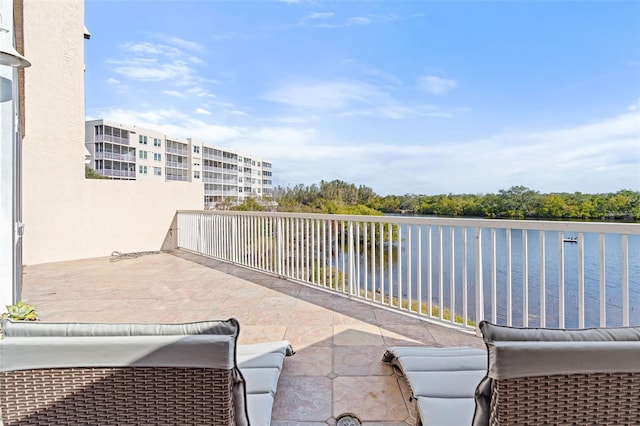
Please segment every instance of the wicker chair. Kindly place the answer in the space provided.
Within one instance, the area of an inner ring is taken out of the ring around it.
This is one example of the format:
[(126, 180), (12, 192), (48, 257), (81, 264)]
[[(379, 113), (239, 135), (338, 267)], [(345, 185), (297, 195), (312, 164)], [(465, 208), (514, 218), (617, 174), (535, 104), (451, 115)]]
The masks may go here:
[(465, 348), (394, 347), (389, 349), (382, 360), (400, 368), (406, 378), (417, 402), (420, 419), (423, 425), (452, 426), (471, 424), (475, 426), (498, 425), (617, 424), (640, 425), (640, 328), (622, 328), (567, 330), (501, 327), (482, 321), (480, 326), (488, 351)]
[(33, 425), (257, 425), (269, 424), (274, 392), (284, 356), (293, 352), (287, 342), (275, 342), (263, 345), (235, 346), (240, 327), (235, 319), (182, 324), (83, 324), (2, 321), (3, 338), (0, 342), (0, 407), (4, 426)]
[(488, 351), (488, 374), (477, 387), (474, 425), (497, 425), (520, 424), (524, 425), (565, 424), (609, 424), (640, 425), (640, 327), (569, 330), (501, 327), (482, 321), (480, 325)]

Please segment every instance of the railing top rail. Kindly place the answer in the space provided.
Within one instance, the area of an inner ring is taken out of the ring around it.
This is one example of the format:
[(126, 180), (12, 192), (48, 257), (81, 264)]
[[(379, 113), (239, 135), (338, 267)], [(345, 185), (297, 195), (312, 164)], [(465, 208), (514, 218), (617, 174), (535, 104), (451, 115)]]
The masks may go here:
[(227, 211), (221, 210), (179, 210), (178, 213), (198, 213), (211, 215), (275, 217), (328, 220), (337, 220), (361, 222), (404, 224), (418, 224), (442, 226), (471, 227), (505, 229), (542, 230), (542, 231), (611, 233), (635, 235), (640, 235), (640, 223), (584, 222), (532, 220), (514, 220), (471, 218), (458, 218), (402, 216), (397, 215), (383, 216), (353, 215), (319, 214), (309, 213), (261, 212)]

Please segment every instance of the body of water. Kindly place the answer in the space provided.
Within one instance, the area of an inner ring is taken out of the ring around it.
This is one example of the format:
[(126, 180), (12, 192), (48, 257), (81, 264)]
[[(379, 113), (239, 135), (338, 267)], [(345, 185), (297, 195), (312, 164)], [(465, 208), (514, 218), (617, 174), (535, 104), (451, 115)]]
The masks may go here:
[[(560, 234), (556, 231), (544, 232), (544, 260), (540, 248), (541, 240), (540, 231), (511, 230), (509, 250), (506, 229), (496, 229), (495, 248), (491, 247), (490, 229), (482, 229), (482, 267), (485, 319), (491, 319), (493, 314), (491, 301), (492, 283), (495, 275), (496, 308), (497, 323), (508, 324), (508, 293), (512, 301), (511, 323), (516, 326), (522, 325), (526, 299), (529, 326), (540, 326), (541, 302), (541, 288), (544, 288), (547, 327), (559, 326), (560, 300), (560, 289), (564, 288), (565, 327), (578, 327), (580, 266), (584, 269), (584, 291), (585, 323), (587, 327), (600, 325), (600, 299), (605, 301), (606, 326), (622, 326), (623, 285), (622, 236), (615, 234), (604, 234), (604, 249), (602, 254), (599, 234), (586, 233), (582, 235), (584, 250), (581, 263), (580, 244), (558, 241), (578, 234)], [(448, 309), (451, 305), (451, 285), (455, 288), (454, 296), (456, 314), (463, 312), (463, 285), (467, 291), (467, 310), (470, 318), (475, 319), (475, 280), (475, 229), (467, 227), (466, 258), (462, 227), (454, 227), (452, 236), (450, 227), (442, 226), (442, 242), (436, 227), (431, 229), (431, 251), (428, 246), (426, 225), (420, 225), (422, 237), (418, 251), (418, 226), (400, 225), (401, 241), (392, 248), (390, 261), (387, 247), (383, 251), (382, 275), (379, 262), (380, 250), (376, 247), (377, 255), (374, 263), (369, 248), (366, 273), (363, 251), (361, 247), (359, 271), (361, 288), (395, 296), (401, 291), (404, 299), (411, 295), (412, 300), (417, 300), (419, 284), (423, 302), (428, 303), (428, 283), (431, 276), (431, 303)], [(630, 315), (631, 324), (640, 325), (640, 236), (634, 235), (629, 237), (628, 263)], [(601, 291), (601, 259), (604, 259), (604, 295)], [(507, 280), (509, 261), (511, 265), (511, 279)], [(544, 276), (541, 280), (542, 259), (544, 262)], [(440, 279), (443, 283), (443, 293), (439, 291)], [(338, 263), (340, 267), (345, 259), (343, 254)], [(526, 231), (526, 246), (522, 243)], [(527, 262), (522, 261), (525, 250)], [(430, 268), (428, 260), (429, 252), (431, 257)]]

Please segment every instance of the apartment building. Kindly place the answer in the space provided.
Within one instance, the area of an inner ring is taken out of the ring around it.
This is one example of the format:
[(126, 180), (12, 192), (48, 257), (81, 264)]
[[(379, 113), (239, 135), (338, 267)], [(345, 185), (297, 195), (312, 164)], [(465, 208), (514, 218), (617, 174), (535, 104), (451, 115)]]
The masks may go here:
[(116, 180), (140, 180), (196, 182), (204, 183), (204, 206), (210, 208), (226, 200), (242, 201), (247, 198), (262, 198), (272, 194), (272, 163), (260, 158), (213, 146), (191, 138), (185, 139), (170, 137), (159, 131), (116, 123), (108, 120), (100, 119), (85, 122), (85, 145), (89, 154), (88, 165), (100, 175)]

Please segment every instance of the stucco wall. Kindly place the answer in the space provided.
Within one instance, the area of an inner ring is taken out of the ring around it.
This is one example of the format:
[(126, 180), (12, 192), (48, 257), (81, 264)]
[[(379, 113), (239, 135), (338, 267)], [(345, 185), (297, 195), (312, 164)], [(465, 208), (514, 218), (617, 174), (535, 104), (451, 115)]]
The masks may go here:
[(114, 250), (123, 252), (159, 250), (177, 209), (201, 209), (203, 202), (203, 185), (183, 182), (153, 182), (97, 180), (84, 179), (84, 46), (84, 18), (84, 2), (80, 0), (35, 0), (24, 3), (24, 31), (25, 53), (33, 65), (25, 71), (25, 102), (27, 134), (23, 146), (23, 177), (24, 265), (109, 255)]

